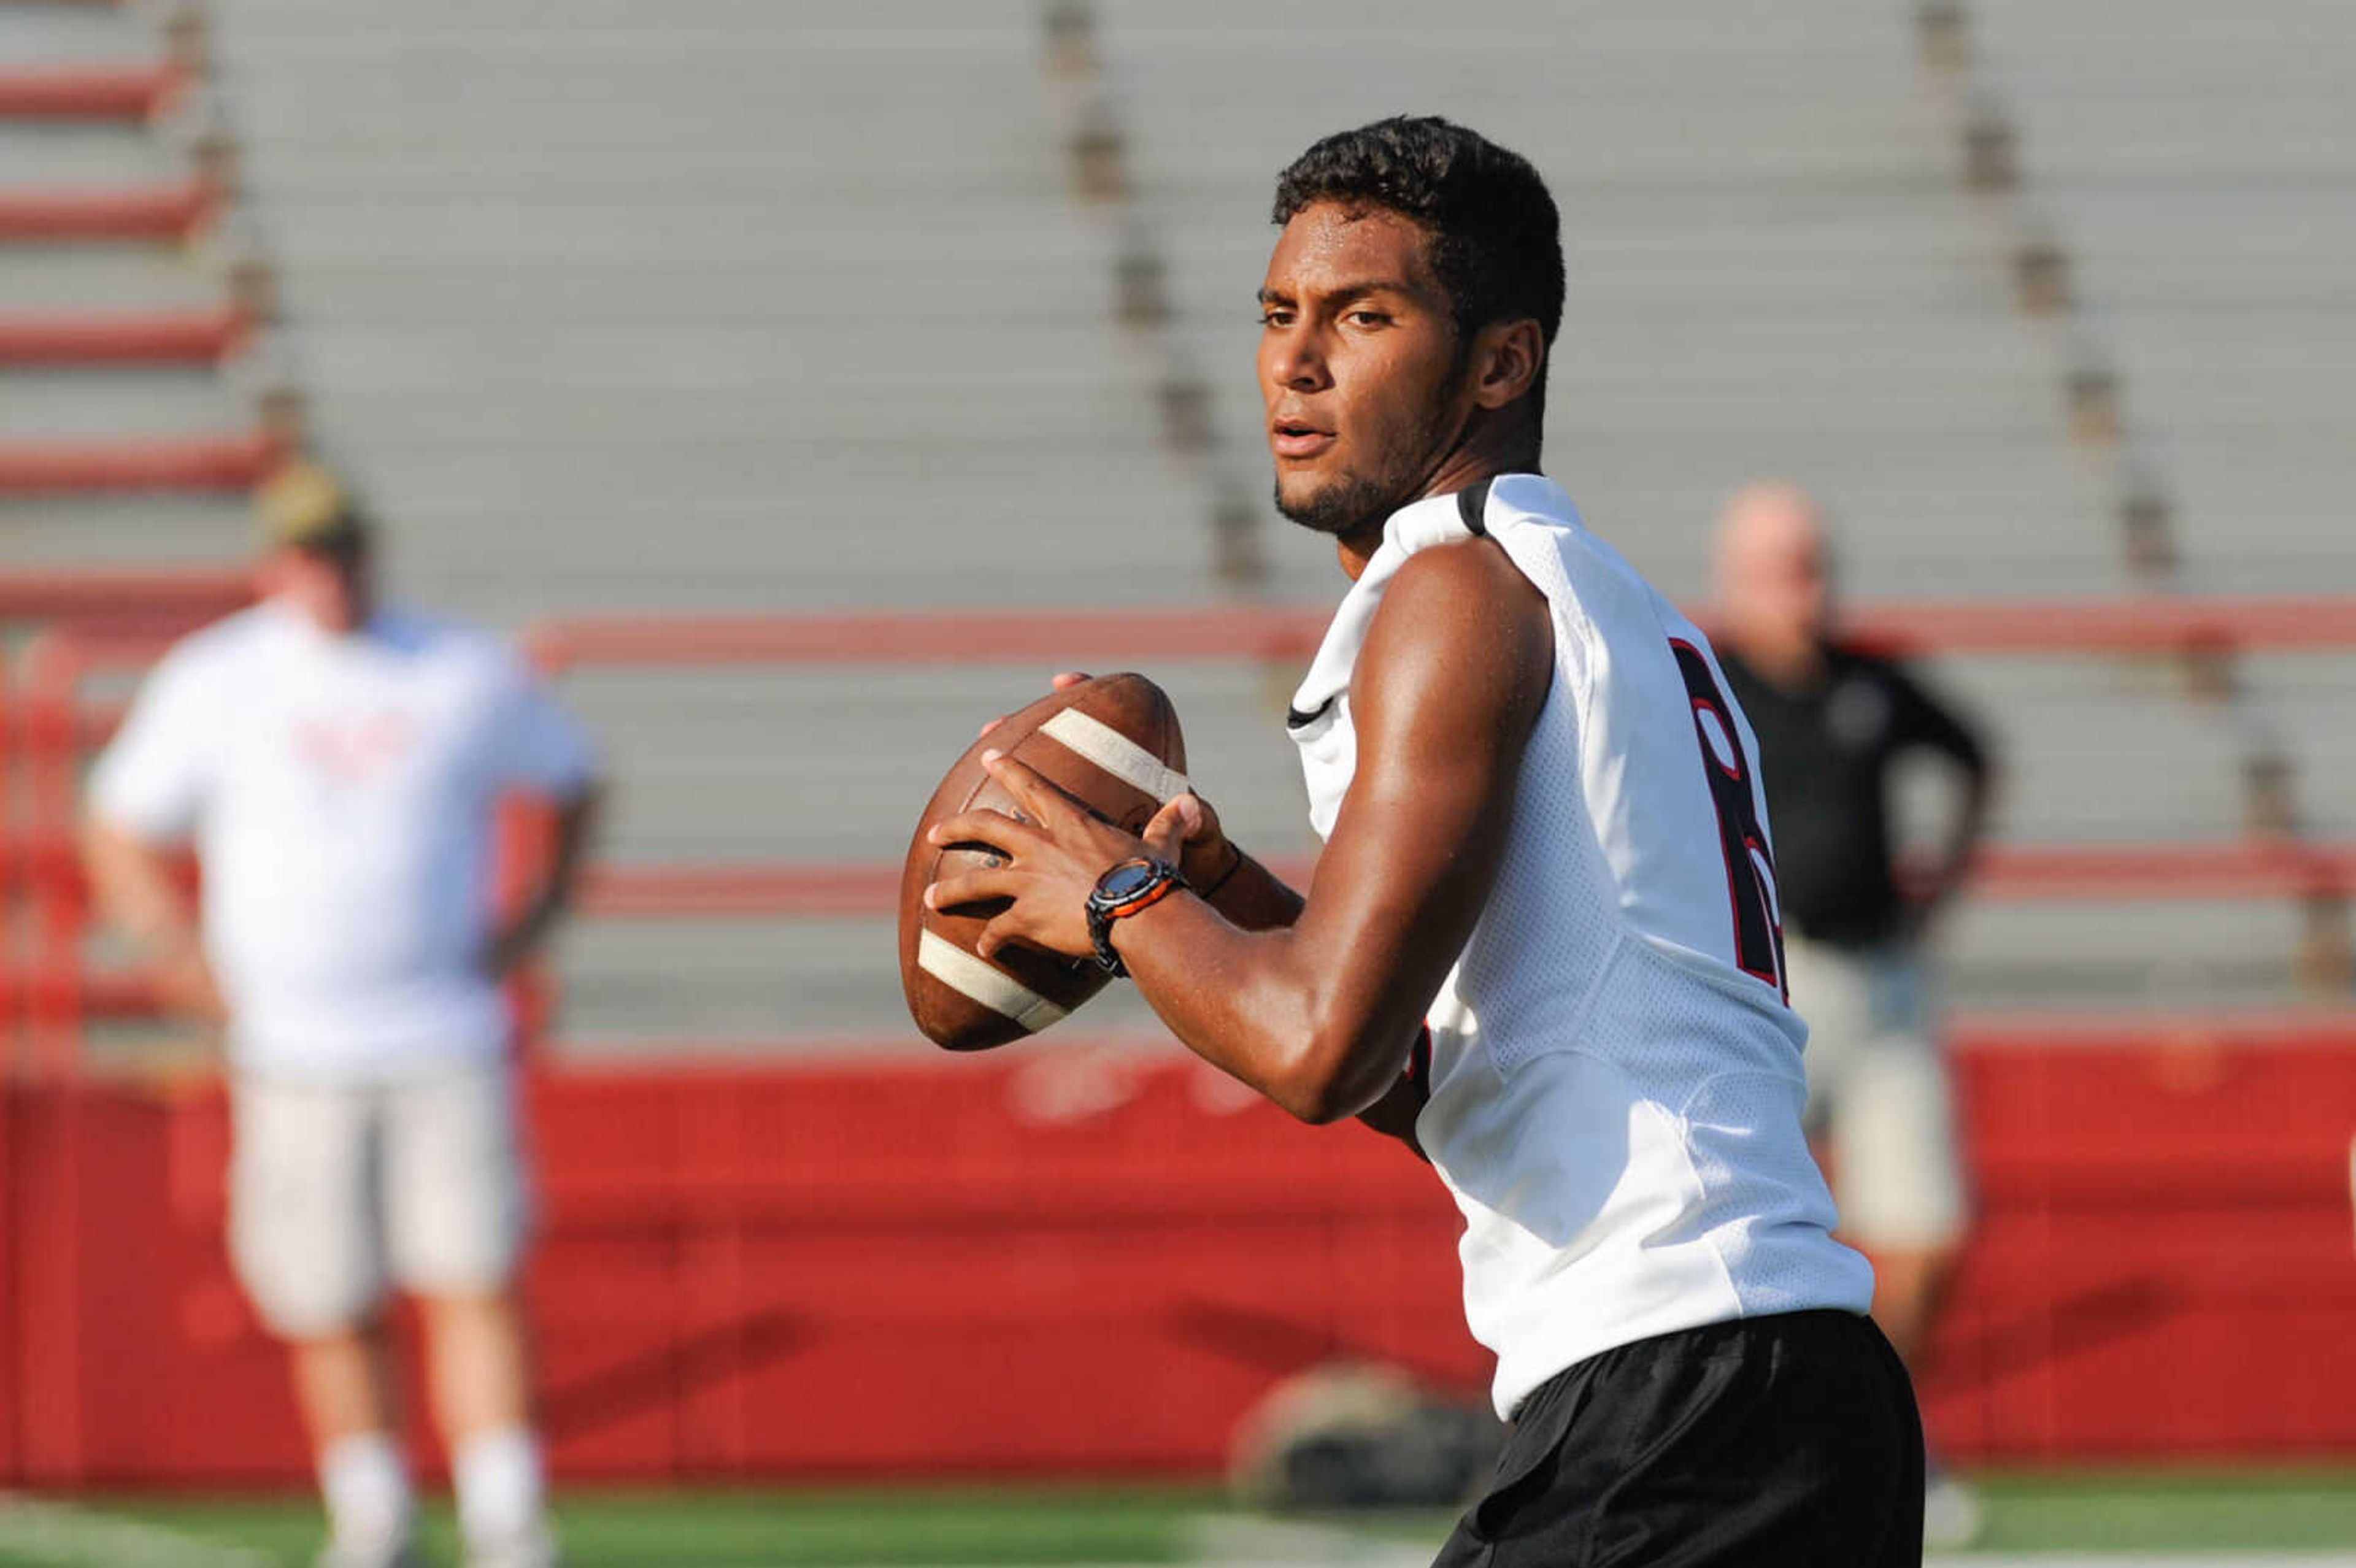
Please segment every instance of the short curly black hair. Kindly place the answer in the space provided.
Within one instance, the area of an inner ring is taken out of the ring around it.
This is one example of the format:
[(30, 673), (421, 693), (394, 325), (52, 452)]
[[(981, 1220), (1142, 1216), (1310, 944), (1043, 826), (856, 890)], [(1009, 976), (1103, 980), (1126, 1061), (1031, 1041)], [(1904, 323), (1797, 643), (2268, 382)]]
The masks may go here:
[(1415, 221), (1431, 234), (1430, 261), (1462, 334), (1502, 321), (1534, 319), (1550, 347), (1559, 325), (1566, 287), (1558, 209), (1541, 176), (1528, 160), (1445, 118), (1397, 116), (1321, 139), (1278, 177), (1272, 219), (1280, 227), (1311, 205), (1325, 202), (1389, 209)]

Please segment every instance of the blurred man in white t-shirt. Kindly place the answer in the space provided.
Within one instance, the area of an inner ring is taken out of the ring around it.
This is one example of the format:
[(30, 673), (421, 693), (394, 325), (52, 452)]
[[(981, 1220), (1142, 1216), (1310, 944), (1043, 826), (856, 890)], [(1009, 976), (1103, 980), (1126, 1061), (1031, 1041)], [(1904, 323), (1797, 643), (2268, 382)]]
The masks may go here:
[[(433, 1406), (453, 1457), (461, 1524), (474, 1568), (547, 1568), (556, 1558), (529, 1408), (527, 1340), (513, 1283), (528, 1224), (502, 978), (534, 949), (566, 905), (598, 795), (596, 763), (588, 740), (502, 639), (375, 602), (369, 528), (344, 487), (323, 467), (296, 462), (262, 486), (262, 602), (178, 643), (156, 668), (92, 779), (85, 851), (102, 908), (144, 945), (175, 1008), (224, 1027), (231, 1090), (230, 1247), (239, 1275), (266, 1323), (290, 1344), (295, 1389), (314, 1444), (331, 1529), (322, 1568), (392, 1568), (412, 1561), (413, 1504), (397, 1430), (382, 1307), (393, 1286), (421, 1298), (430, 1343)], [(552, 796), (560, 807), (556, 853), (536, 893), (504, 922), (494, 917), (489, 884), (495, 809), (511, 790)], [(193, 838), (204, 872), (201, 911), (189, 908), (168, 869), (173, 847)]]

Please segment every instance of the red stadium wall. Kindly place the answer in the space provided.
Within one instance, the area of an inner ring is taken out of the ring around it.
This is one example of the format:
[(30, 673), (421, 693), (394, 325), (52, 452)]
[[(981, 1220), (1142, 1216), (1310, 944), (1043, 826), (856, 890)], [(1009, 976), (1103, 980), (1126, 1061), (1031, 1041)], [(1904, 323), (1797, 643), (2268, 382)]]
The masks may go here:
[[(1203, 1473), (1217, 1467), (1234, 1422), (1277, 1378), (1335, 1354), (1382, 1357), (1469, 1390), (1486, 1375), (1456, 1306), (1453, 1211), (1420, 1165), (1362, 1129), (1303, 1130), (1193, 1064), (1042, 1049), (916, 1065), (571, 1073), (538, 1082), (533, 1099), (548, 1233), (532, 1278), (557, 1464), (568, 1475), (644, 1478), (830, 1474)], [(1926, 1395), (1933, 1424), (1957, 1456), (2018, 1459), (2356, 1452), (2356, 1248), (2351, 1246), (2350, 1134), (2356, 1126), (2356, 1039), (2277, 1031), (2258, 1040), (1984, 1038), (1961, 1053), (1984, 1220)], [(278, 1483), (305, 1466), (279, 1365), (230, 1284), (220, 1235), (226, 1121), (219, 1095), (89, 1083), (18, 1087), (0, 1100), (0, 1233), (14, 1285), (0, 1305), (0, 1472), (10, 1485)]]

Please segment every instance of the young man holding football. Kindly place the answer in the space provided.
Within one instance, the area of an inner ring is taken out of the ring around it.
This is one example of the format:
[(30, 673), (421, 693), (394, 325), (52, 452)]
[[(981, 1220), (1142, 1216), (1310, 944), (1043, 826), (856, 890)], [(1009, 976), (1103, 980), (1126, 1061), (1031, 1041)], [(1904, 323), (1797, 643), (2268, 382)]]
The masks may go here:
[[(989, 763), (1031, 820), (977, 811), (938, 825), (937, 842), (989, 842), (1007, 863), (937, 883), (935, 907), (1008, 898), (980, 950), (1018, 943), (1124, 968), (1185, 1045), (1311, 1123), (1358, 1115), (1417, 1145), (1459, 1202), (1469, 1326), (1498, 1357), (1495, 1403), (1516, 1425), (1492, 1491), (1462, 1520), (1440, 1563), (1901, 1564), (1920, 1561), (1922, 1430), (1904, 1371), (1869, 1318), (1870, 1270), (1830, 1235), (1834, 1208), (1802, 1134), (1804, 1027), (1785, 1005), (1771, 846), (1751, 738), (1703, 635), (1581, 524), (1566, 493), (1537, 472), (1546, 366), (1565, 286), (1555, 206), (1527, 162), (1444, 120), (1394, 119), (1319, 142), (1279, 178), (1258, 365), (1280, 510), (1333, 539), (1352, 583), (1289, 715), (1325, 850), (1305, 899), (1237, 858), (1202, 802), (1182, 795), (1137, 838), (1093, 819), (1008, 757)], [(1186, 891), (1223, 874), (1215, 905)]]

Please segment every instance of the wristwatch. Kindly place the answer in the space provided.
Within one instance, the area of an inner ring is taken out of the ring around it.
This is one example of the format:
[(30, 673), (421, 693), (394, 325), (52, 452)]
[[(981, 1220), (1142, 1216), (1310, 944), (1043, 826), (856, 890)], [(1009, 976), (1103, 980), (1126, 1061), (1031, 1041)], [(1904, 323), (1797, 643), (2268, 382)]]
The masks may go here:
[(1110, 942), (1112, 922), (1135, 914), (1187, 885), (1176, 868), (1166, 861), (1141, 856), (1116, 863), (1101, 876), (1087, 900), (1087, 919), (1098, 965), (1112, 976), (1127, 976), (1127, 967)]

